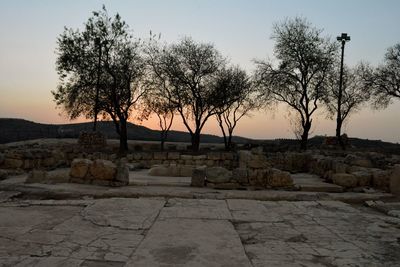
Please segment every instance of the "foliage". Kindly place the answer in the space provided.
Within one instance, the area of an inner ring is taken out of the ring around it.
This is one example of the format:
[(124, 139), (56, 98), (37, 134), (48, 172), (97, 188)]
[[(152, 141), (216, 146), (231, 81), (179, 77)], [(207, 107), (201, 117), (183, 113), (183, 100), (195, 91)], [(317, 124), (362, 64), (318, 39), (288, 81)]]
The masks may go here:
[(141, 43), (130, 35), (128, 27), (118, 14), (111, 18), (103, 5), (103, 10), (99, 12), (93, 12), (93, 16), (87, 20), (84, 31), (65, 29), (58, 39), (57, 58), (56, 66), (60, 79), (60, 83), (56, 91), (52, 91), (57, 105), (62, 106), (72, 120), (84, 114), (87, 118), (96, 117), (98, 113), (105, 117), (109, 117), (113, 120), (117, 132), (120, 136), (120, 148), (121, 152), (128, 150), (127, 142), (126, 123), (139, 99), (143, 95), (141, 83), (146, 69), (141, 50)]
[(326, 105), (327, 112), (330, 119), (334, 119), (338, 112), (338, 105), (340, 105), (341, 114), (340, 115), (340, 123), (342, 123), (353, 113), (358, 111), (370, 98), (370, 93), (368, 89), (368, 86), (363, 79), (363, 76), (365, 72), (365, 65), (360, 64), (354, 68), (350, 68), (344, 65), (343, 72), (342, 96), (340, 103), (338, 103), (339, 95), (339, 82), (340, 68), (338, 67), (334, 68), (328, 77), (327, 82), (328, 89), (329, 89), (324, 97), (324, 101)]
[(232, 140), (233, 132), (239, 120), (243, 117), (249, 115), (249, 112), (257, 108), (260, 104), (257, 100), (256, 95), (256, 91), (249, 77), (245, 71), (236, 66), (237, 67), (224, 68), (220, 71), (215, 83), (215, 90), (221, 95), (220, 99), (225, 99), (224, 104), (219, 107), (216, 112), (216, 118), (223, 135), (225, 147), (226, 151), (232, 149), (233, 145)]
[(305, 19), (296, 17), (274, 25), (274, 33), (272, 37), (276, 42), (274, 52), (279, 64), (275, 65), (270, 61), (257, 61), (256, 79), (259, 85), (264, 91), (266, 96), (271, 97), (276, 101), (286, 103), (297, 115), (300, 120), (303, 131), (301, 135), (301, 148), (306, 150), (308, 137), (312, 122), (312, 117), (326, 92), (326, 84), (328, 72), (332, 67), (337, 50), (337, 45), (326, 38), (321, 37), (321, 30), (315, 28)]
[(218, 73), (218, 71), (224, 64), (224, 60), (213, 45), (204, 43), (197, 43), (190, 38), (185, 37), (178, 43), (167, 46), (162, 48), (158, 47), (152, 47), (149, 51), (149, 56), (152, 73), (153, 85), (162, 86), (165, 94), (180, 116), (182, 120), (192, 137), (192, 150), (199, 150), (200, 134), (207, 120), (216, 113), (216, 109), (223, 104), (224, 101), (212, 85)]
[(385, 108), (391, 103), (393, 99), (400, 99), (400, 43), (388, 48), (388, 49), (385, 55), (384, 63), (376, 68), (371, 75), (367, 76), (367, 79), (373, 87), (373, 92), (374, 106), (377, 108)]

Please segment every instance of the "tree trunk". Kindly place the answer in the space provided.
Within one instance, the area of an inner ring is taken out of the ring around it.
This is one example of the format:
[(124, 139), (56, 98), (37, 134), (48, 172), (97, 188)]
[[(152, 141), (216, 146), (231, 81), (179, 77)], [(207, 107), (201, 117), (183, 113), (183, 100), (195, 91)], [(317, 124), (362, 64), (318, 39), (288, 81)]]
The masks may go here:
[(200, 130), (196, 130), (191, 136), (192, 151), (196, 152), (199, 151), (200, 139)]
[(233, 129), (231, 130), (229, 130), (229, 134), (227, 142), (226, 149), (228, 151), (232, 150), (233, 147), (232, 142), (232, 137)]
[(164, 151), (165, 142), (167, 137), (167, 132), (163, 130), (161, 130), (160, 146), (162, 152), (163, 151)]
[(342, 139), (341, 134), (341, 129), (343, 121), (338, 117), (337, 119), (336, 136), (338, 142), (343, 149), (345, 149), (345, 146)]
[(125, 119), (120, 119), (120, 145), (119, 150), (120, 154), (126, 154), (128, 151), (127, 134), (127, 120)]
[(300, 145), (301, 150), (307, 150), (308, 144), (308, 138), (309, 132), (311, 128), (311, 122), (307, 121), (303, 127), (303, 134), (301, 136), (301, 142), (300, 140), (301, 147)]

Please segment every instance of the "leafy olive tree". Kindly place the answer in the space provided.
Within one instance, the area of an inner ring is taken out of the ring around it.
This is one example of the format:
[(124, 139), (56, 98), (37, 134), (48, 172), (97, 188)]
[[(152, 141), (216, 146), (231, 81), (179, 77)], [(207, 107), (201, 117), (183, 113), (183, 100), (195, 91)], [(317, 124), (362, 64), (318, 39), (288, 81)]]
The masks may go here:
[(326, 92), (326, 79), (329, 71), (332, 67), (337, 50), (337, 45), (328, 39), (321, 36), (322, 31), (312, 26), (306, 19), (297, 17), (274, 25), (272, 38), (276, 41), (274, 49), (274, 53), (278, 62), (276, 65), (271, 61), (260, 61), (256, 62), (257, 66), (256, 77), (259, 85), (268, 97), (272, 97), (275, 101), (287, 104), (295, 114), (295, 118), (299, 118), (302, 129), (301, 138), (301, 149), (307, 149), (308, 136), (312, 125), (312, 118), (319, 104)]
[(116, 130), (120, 137), (120, 152), (128, 151), (127, 138), (127, 121), (143, 93), (142, 81), (146, 71), (145, 64), (142, 54), (141, 43), (130, 35), (128, 27), (118, 14), (111, 18), (103, 5), (103, 10), (93, 13), (86, 23), (83, 31), (66, 28), (57, 41), (58, 46), (56, 67), (60, 78), (60, 83), (56, 91), (52, 91), (56, 104), (62, 107), (72, 120), (82, 115), (96, 120), (98, 114), (113, 120)]

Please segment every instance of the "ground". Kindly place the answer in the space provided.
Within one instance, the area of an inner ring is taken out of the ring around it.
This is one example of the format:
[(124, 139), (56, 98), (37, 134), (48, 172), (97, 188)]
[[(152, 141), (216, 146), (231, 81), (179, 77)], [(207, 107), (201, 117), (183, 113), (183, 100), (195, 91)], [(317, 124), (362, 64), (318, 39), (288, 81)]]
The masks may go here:
[(122, 198), (63, 200), (26, 200), (10, 199), (11, 195), (3, 194), (3, 201), (0, 205), (0, 265), (5, 266), (400, 266), (400, 218), (387, 216), (363, 205), (352, 205), (337, 201), (265, 201), (238, 199), (218, 200), (214, 199), (152, 198)]

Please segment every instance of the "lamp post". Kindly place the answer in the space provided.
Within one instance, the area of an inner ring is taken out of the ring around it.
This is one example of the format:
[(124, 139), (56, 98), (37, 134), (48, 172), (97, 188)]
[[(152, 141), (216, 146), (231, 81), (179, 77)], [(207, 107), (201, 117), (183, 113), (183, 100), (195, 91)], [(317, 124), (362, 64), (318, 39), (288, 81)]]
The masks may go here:
[(346, 41), (350, 41), (350, 36), (347, 35), (347, 33), (342, 33), (340, 37), (338, 35), (337, 40), (341, 42), (341, 64), (340, 68), (339, 87), (338, 97), (337, 116), (337, 121), (336, 136), (341, 146), (344, 148), (343, 140), (341, 138), (342, 115), (341, 112), (342, 97), (343, 93), (342, 91), (343, 87), (343, 69), (344, 53), (344, 49)]

